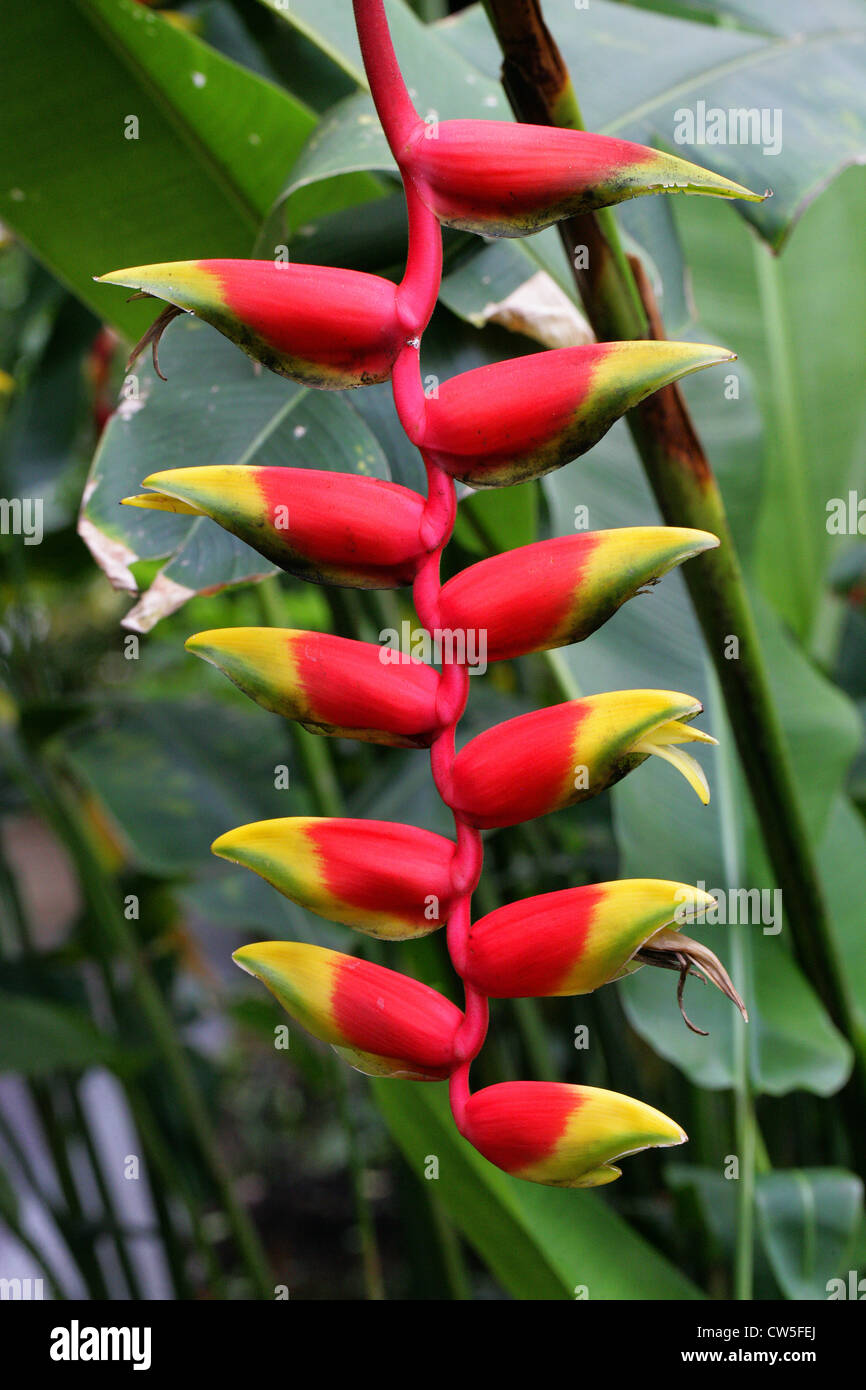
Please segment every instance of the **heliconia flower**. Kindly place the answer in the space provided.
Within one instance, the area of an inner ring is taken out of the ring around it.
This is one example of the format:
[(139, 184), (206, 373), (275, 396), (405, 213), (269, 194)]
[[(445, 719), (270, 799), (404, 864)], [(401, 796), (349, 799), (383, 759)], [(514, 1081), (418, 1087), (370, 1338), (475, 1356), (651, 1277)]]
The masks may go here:
[(687, 559), (719, 544), (716, 537), (707, 532), (685, 528), (648, 526), (582, 533), (538, 542), (486, 559), (464, 570), (446, 583), (439, 596), (442, 628), (452, 630), (476, 629), (486, 634), (486, 658), (494, 662), (583, 640), (603, 624), (623, 603)]
[(715, 904), (712, 895), (680, 882), (651, 879), (630, 879), (592, 884), (536, 896), (503, 906), (474, 922), (470, 929), (465, 977), (486, 996), (501, 998), (565, 996), (588, 993), (638, 968), (638, 962), (632, 963), (636, 952), (662, 928), (675, 921), (681, 922), (688, 911)]
[(396, 286), (384, 278), (353, 270), (270, 261), (218, 259), (166, 263), (122, 269), (96, 278), (101, 282), (131, 287), (170, 304), (134, 350), (130, 362), (147, 343), (153, 343), (154, 363), (159, 372), (156, 350), (163, 327), (181, 312), (188, 311), (217, 328), (247, 354), (276, 373), (318, 388), (341, 389), (387, 380), (405, 336), (400, 327), (396, 306)]
[(562, 1187), (591, 1187), (610, 1183), (622, 1174), (612, 1161), (651, 1147), (665, 1147), (684, 1143), (688, 1136), (674, 1121), (649, 1105), (624, 1095), (592, 1087), (550, 1082), (512, 1082), (494, 1084), (470, 1095), (461, 1128), (464, 1135), (489, 1162), (521, 1179)]
[(288, 629), (250, 627), (209, 630), (187, 639), (186, 648), (224, 672), (241, 690), (266, 709), (302, 723), (311, 732), (343, 736), (391, 746), (422, 747), (430, 745), (437, 725), (436, 706), (439, 678), (435, 670), (418, 659), (395, 665), (383, 665), (381, 646), (322, 633)]
[(587, 132), (536, 125), (465, 119), (417, 125), (400, 156), (401, 166), (411, 177), (424, 203), (447, 225), (493, 237), (513, 237), (535, 232), (561, 219), (622, 202), (644, 194), (674, 192), (761, 201), (763, 196), (723, 177), (670, 154), (627, 141)]
[(143, 484), (155, 491), (124, 499), (127, 505), (208, 516), (284, 570), (317, 583), (359, 588), (393, 588), (411, 584), (425, 554), (419, 535), (424, 499), (416, 492), (387, 481), (339, 472), (247, 465), (214, 465), (161, 471), (148, 476)]
[(688, 695), (662, 690), (630, 690), (595, 695), (526, 714), (497, 725), (474, 738), (459, 751), (453, 766), (452, 806), (475, 828), (492, 828), (513, 825), (556, 810), (598, 794), (655, 753), (677, 766), (706, 805), (710, 793), (700, 764), (677, 745), (692, 741), (716, 743), (712, 737), (687, 726), (702, 709), (701, 703)]
[[(483, 994), (498, 998), (545, 997), (584, 994), (621, 978), (648, 964), (680, 970), (679, 1002), (682, 1011), (682, 986), (688, 973), (700, 972), (732, 1000), (746, 1017), (745, 1008), (720, 960), (706, 947), (682, 934), (679, 927), (697, 911), (714, 905), (711, 894), (679, 882), (651, 879), (631, 879), (593, 884), (545, 894), (502, 906), (476, 921), (470, 928), (464, 978)], [(698, 1033), (685, 1015), (686, 1024)]]
[(289, 898), (317, 914), (377, 937), (399, 940), (428, 935), (446, 922), (454, 899), (451, 874), (455, 843), (431, 832), (403, 824), (362, 819), (292, 817), (257, 822), (234, 829), (219, 837), (212, 845), (214, 854), (253, 870)]
[(244, 946), (232, 955), (238, 966), (262, 981), (290, 1015), (312, 1035), (332, 1045), (355, 1069), (371, 1075), (426, 1081), (446, 1079), (454, 1065), (454, 1039), (463, 1017), (461, 1010), (436, 991), (418, 981), (393, 970), (328, 949), (297, 942), (273, 941)]
[(454, 477), (475, 487), (502, 487), (547, 474), (590, 450), (622, 415), (652, 393), (686, 375), (736, 357), (730, 350), (718, 346), (660, 340), (597, 343), (545, 351), (482, 366), (440, 383), (437, 398), (429, 399), (416, 444), (433, 454), (438, 464)]

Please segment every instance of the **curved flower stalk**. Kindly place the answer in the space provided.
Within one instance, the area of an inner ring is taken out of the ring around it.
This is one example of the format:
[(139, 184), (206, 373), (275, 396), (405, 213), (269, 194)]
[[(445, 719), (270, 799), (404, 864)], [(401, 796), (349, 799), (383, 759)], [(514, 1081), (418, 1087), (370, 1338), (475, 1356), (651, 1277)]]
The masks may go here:
[[(426, 464), (427, 499), (395, 485), (338, 474), (240, 466), (173, 469), (151, 475), (129, 504), (208, 515), (288, 571), (317, 582), (383, 588), (412, 584), (415, 609), (427, 633), (484, 631), (494, 661), (580, 641), (671, 568), (718, 544), (711, 533), (674, 527), (640, 527), (544, 541), (472, 566), (442, 586), (439, 567), (456, 515), (455, 478), (480, 486), (504, 486), (561, 467), (591, 447), (619, 416), (664, 384), (733, 356), (726, 349), (688, 343), (609, 343), (537, 354), (458, 375), (428, 401), (421, 382), (420, 347), (442, 280), (441, 221), (491, 235), (521, 235), (575, 211), (661, 190), (753, 197), (744, 189), (666, 155), (599, 136), (458, 120), (430, 130), (412, 106), (391, 45), (382, 0), (353, 0), (363, 59), (382, 125), (402, 176), (410, 224), (406, 271), (399, 285), (344, 271), (213, 261), (137, 268), (102, 277), (167, 299), (169, 306), (146, 339), (155, 345), (164, 322), (183, 309), (199, 314), (272, 369), (319, 387), (356, 386), (390, 377), (398, 418)], [(700, 972), (743, 1008), (723, 968), (708, 949), (682, 935), (683, 913), (707, 904), (707, 896), (680, 884), (647, 880), (592, 885), (509, 905), (473, 923), (470, 902), (483, 868), (482, 830), (526, 821), (599, 793), (655, 755), (675, 765), (705, 802), (710, 794), (702, 768), (683, 745), (715, 742), (690, 724), (702, 708), (688, 693), (637, 689), (594, 695), (523, 716), (482, 733), (456, 754), (455, 731), (469, 696), (468, 643), (456, 641), (438, 671), (419, 660), (382, 661), (383, 649), (321, 633), (242, 627), (199, 633), (186, 644), (263, 707), (319, 733), (429, 750), (435, 786), (454, 816), (454, 840), (391, 822), (306, 817), (264, 821), (227, 831), (214, 842), (213, 853), (249, 868), (302, 906), (361, 932), (392, 940), (423, 936), (444, 926), (449, 956), (464, 985), (465, 1008), (397, 972), (301, 943), (262, 942), (237, 951), (235, 961), (262, 981), (295, 1019), (365, 1072), (421, 1080), (446, 1079), (457, 1129), (491, 1162), (523, 1179), (563, 1186), (596, 1186), (620, 1175), (612, 1160), (647, 1147), (684, 1142), (681, 1126), (639, 1100), (588, 1087), (517, 1081), (470, 1093), (469, 1070), (486, 1037), (489, 997), (584, 994), (650, 963), (680, 971), (679, 998), (688, 973)]]

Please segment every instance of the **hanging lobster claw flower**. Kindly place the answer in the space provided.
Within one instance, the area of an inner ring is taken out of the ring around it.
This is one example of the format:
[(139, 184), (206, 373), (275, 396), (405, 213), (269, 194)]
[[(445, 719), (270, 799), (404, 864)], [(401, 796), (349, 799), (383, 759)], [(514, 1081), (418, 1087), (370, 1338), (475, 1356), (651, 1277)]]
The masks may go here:
[(328, 1043), (356, 1069), (370, 1075), (426, 1081), (446, 1079), (454, 1065), (454, 1039), (463, 1017), (462, 1011), (435, 990), (403, 974), (345, 954), (303, 943), (278, 941), (243, 946), (232, 957), (241, 968), (261, 980), (291, 1016), (314, 1036)]
[(622, 1174), (612, 1161), (651, 1147), (665, 1147), (685, 1143), (687, 1136), (681, 1127), (658, 1110), (625, 1095), (592, 1087), (546, 1082), (506, 1082), (490, 1086), (470, 1095), (461, 1128), (465, 1137), (494, 1165), (522, 1179), (562, 1187), (591, 1187), (610, 1183)]
[(398, 940), (424, 936), (443, 925), (450, 912), (454, 894), (450, 875), (455, 843), (443, 837), (408, 825), (362, 819), (291, 817), (257, 822), (234, 829), (219, 837), (211, 847), (214, 854), (253, 870), (289, 898), (319, 915), (377, 937)]
[(411, 584), (425, 553), (419, 534), (425, 499), (413, 491), (387, 481), (338, 472), (245, 465), (214, 465), (163, 471), (150, 475), (143, 484), (155, 491), (124, 499), (127, 505), (208, 516), (280, 568), (313, 582), (358, 588), (393, 588)]
[(476, 629), (486, 634), (486, 656), (489, 661), (504, 660), (582, 640), (603, 624), (626, 601), (687, 559), (719, 544), (716, 537), (707, 532), (674, 527), (647, 526), (585, 533), (538, 542), (492, 557), (467, 568), (446, 583), (439, 596), (442, 627), (452, 630)]
[(494, 828), (517, 824), (591, 797), (621, 779), (653, 753), (677, 766), (706, 805), (710, 794), (701, 766), (678, 745), (692, 741), (715, 743), (713, 738), (687, 725), (703, 708), (693, 697), (670, 691), (634, 690), (601, 694), (543, 709), (507, 721), (475, 737), (459, 751), (453, 767), (452, 805), (473, 827)]
[(717, 346), (661, 340), (638, 340), (595, 344), (544, 351), (476, 368), (440, 383), (438, 397), (429, 400), (417, 444), (434, 455), (437, 462), (454, 477), (477, 488), (504, 486), (543, 476), (590, 450), (623, 414), (652, 393), (686, 375), (736, 357), (730, 350)]
[(530, 234), (565, 218), (588, 212), (646, 194), (665, 192), (705, 194), (760, 202), (763, 196), (708, 170), (664, 152), (627, 141), (588, 132), (525, 124), (466, 119), (418, 125), (401, 153), (401, 166), (412, 178), (421, 198), (443, 224), (491, 237), (512, 237)]
[(636, 879), (599, 883), (541, 895), (503, 906), (476, 921), (470, 928), (465, 978), (483, 994), (498, 998), (545, 997), (584, 994), (628, 975), (647, 963), (680, 970), (679, 1002), (686, 1024), (696, 1032), (682, 1008), (682, 987), (688, 974), (700, 972), (732, 1000), (746, 1018), (745, 1007), (720, 961), (707, 947), (684, 936), (678, 928), (697, 911), (714, 905), (713, 896), (684, 883), (653, 879)]
[(252, 358), (276, 373), (317, 388), (342, 389), (387, 380), (404, 339), (397, 315), (395, 285), (384, 278), (352, 270), (265, 261), (224, 259), (177, 262), (129, 268), (96, 277), (99, 282), (131, 287), (174, 306), (164, 312), (134, 350), (129, 364), (149, 342), (153, 345), (155, 368), (160, 372), (156, 352), (161, 331), (177, 315), (186, 310), (214, 326)]
[(437, 725), (436, 702), (439, 683), (438, 672), (419, 660), (388, 666), (382, 663), (382, 647), (318, 632), (270, 628), (232, 628), (200, 632), (186, 641), (186, 648), (224, 672), (242, 691), (266, 709), (299, 722), (314, 733), (342, 736), (391, 746), (422, 747), (430, 745)]

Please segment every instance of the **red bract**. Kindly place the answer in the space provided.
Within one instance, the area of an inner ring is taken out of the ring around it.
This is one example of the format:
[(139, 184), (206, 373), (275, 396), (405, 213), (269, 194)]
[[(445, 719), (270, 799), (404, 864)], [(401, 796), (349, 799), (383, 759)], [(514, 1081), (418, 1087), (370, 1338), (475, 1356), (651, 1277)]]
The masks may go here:
[(453, 762), (452, 805), (471, 826), (490, 829), (517, 824), (582, 801), (611, 786), (654, 753), (676, 763), (704, 800), (710, 799), (699, 765), (676, 745), (693, 741), (713, 743), (713, 738), (687, 726), (703, 707), (692, 697), (677, 692), (638, 690), (604, 693), (525, 714), (489, 729), (466, 744)]
[[(403, 340), (396, 309), (396, 286), (380, 277), (350, 270), (267, 261), (237, 260), (199, 260), (127, 268), (97, 277), (104, 282), (136, 288), (211, 323), (252, 357), (275, 372), (314, 387), (339, 389), (387, 380)], [(141, 342), (140, 347), (153, 340), (155, 349), (162, 327), (173, 315), (167, 314)]]
[(656, 1109), (630, 1097), (592, 1087), (546, 1082), (507, 1082), (483, 1088), (468, 1099), (462, 1130), (480, 1152), (499, 1168), (527, 1180), (563, 1187), (587, 1187), (605, 1185), (621, 1175), (612, 1160), (649, 1147), (679, 1145), (688, 1138), (682, 1128)]
[(550, 539), (492, 557), (462, 571), (444, 585), (439, 599), (443, 627), (454, 630), (474, 629), (485, 634), (487, 660), (504, 660), (582, 640), (606, 621), (624, 602), (684, 560), (718, 544), (717, 538), (705, 532), (671, 527), (633, 527)]
[(427, 1081), (446, 1079), (455, 1063), (455, 1038), (463, 1017), (461, 1011), (441, 994), (416, 980), (378, 965), (311, 945), (289, 942), (264, 942), (240, 948), (232, 957), (242, 968), (262, 980), (288, 1012), (312, 1034), (330, 1043), (356, 1068), (368, 1074)]
[(457, 893), (454, 877), (455, 843), (422, 829), (397, 823), (360, 819), (294, 817), (257, 822), (230, 831), (216, 839), (212, 847), (214, 854), (253, 870), (291, 899), (317, 913), (374, 936), (401, 939), (426, 935), (443, 925), (453, 909)]
[(490, 236), (512, 237), (534, 232), (562, 219), (646, 194), (662, 192), (702, 193), (759, 201), (763, 196), (677, 157), (631, 142), (582, 131), (503, 122), (463, 119), (417, 125), (399, 157), (425, 203), (444, 224)]
[(490, 997), (522, 997), (572, 995), (590, 992), (652, 961), (640, 957), (641, 948), (654, 945), (658, 935), (665, 949), (682, 939), (685, 951), (691, 943), (677, 931), (662, 930), (672, 923), (683, 924), (695, 911), (715, 905), (711, 895), (682, 883), (650, 879), (626, 879), (543, 894), (500, 907), (472, 924), (468, 939), (467, 978)]
[(143, 481), (153, 492), (124, 499), (127, 505), (209, 516), (282, 569), (311, 581), (360, 588), (393, 588), (412, 583), (427, 550), (419, 536), (425, 502), (417, 493), (390, 482), (343, 473), (290, 468), (237, 465), (215, 465), (154, 473)]
[(438, 464), (453, 476), (476, 487), (504, 486), (546, 474), (591, 449), (621, 415), (653, 392), (690, 373), (734, 358), (730, 350), (705, 344), (643, 341), (594, 344), (543, 352), (480, 367), (439, 384), (438, 397), (430, 401), (417, 443), (434, 456)]
[(322, 633), (266, 628), (231, 628), (200, 633), (187, 640), (186, 648), (222, 670), (238, 687), (266, 709), (298, 721), (313, 732), (351, 737), (392, 746), (428, 746), (437, 727), (436, 702), (440, 682), (436, 671), (419, 661), (382, 665), (383, 648)]

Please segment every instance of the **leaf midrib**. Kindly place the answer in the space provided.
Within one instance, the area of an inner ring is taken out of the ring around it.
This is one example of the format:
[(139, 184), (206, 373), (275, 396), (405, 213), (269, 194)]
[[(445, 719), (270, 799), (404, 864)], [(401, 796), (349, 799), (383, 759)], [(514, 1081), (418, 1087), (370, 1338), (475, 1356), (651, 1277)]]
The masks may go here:
[[(191, 123), (181, 114), (135, 54), (108, 22), (100, 10), (92, 6), (88, 0), (73, 0), (85, 23), (98, 32), (103, 41), (114, 52), (142, 89), (166, 118), (168, 123), (184, 142), (226, 195), (255, 235), (264, 216), (234, 180), (228, 167), (221, 161)], [(205, 45), (210, 60), (224, 57)], [(156, 15), (153, 22), (163, 24), (167, 22)]]
[[(776, 58), (783, 52), (798, 49), (806, 50), (830, 43), (841, 42), (863, 42), (866, 37), (866, 29), (829, 30), (809, 36), (800, 35), (766, 42), (758, 39), (753, 50), (694, 73), (686, 80), (673, 86), (632, 108), (599, 128), (600, 134), (612, 134), (649, 116), (659, 107), (681, 96), (688, 96), (696, 87)], [(751, 34), (743, 36), (753, 38)]]

